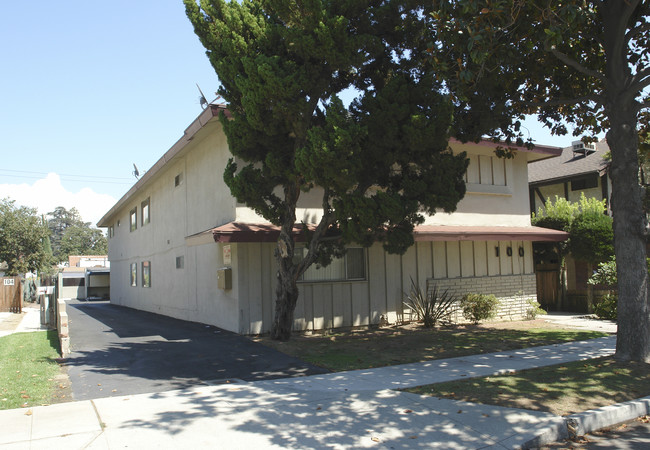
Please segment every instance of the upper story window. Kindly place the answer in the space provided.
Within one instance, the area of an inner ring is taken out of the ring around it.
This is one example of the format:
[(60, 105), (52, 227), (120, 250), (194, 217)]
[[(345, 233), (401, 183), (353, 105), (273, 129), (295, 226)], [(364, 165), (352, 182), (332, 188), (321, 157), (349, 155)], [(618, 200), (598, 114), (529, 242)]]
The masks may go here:
[(132, 232), (136, 230), (137, 228), (137, 208), (138, 207), (134, 208), (130, 211), (130, 231)]
[[(346, 254), (341, 258), (336, 258), (326, 267), (318, 267), (314, 264), (307, 269), (300, 280), (305, 282), (316, 281), (341, 281), (366, 280), (366, 261), (365, 250), (362, 248), (348, 248)], [(295, 256), (298, 261), (302, 259), (307, 253), (307, 248), (297, 248), (295, 251)]]
[(109, 239), (114, 237), (114, 228), (112, 224), (108, 229), (108, 237)]
[(141, 222), (142, 226), (146, 225), (150, 223), (150, 198), (147, 198), (146, 200), (141, 203)]
[(174, 179), (174, 186), (177, 187), (181, 185), (183, 181), (183, 174), (182, 172), (178, 174), (177, 174)]
[(470, 162), (465, 176), (465, 180), (468, 184), (472, 184), (496, 186), (507, 186), (506, 171), (506, 166), (507, 160), (496, 156), (476, 155), (468, 155)]

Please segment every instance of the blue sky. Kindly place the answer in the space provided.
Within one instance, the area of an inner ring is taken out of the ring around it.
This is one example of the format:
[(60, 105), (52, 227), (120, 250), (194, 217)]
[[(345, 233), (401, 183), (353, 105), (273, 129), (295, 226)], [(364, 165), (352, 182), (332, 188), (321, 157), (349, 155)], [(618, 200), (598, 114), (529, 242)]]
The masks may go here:
[[(96, 222), (133, 184), (133, 163), (145, 171), (181, 137), (184, 130), (201, 111), (196, 83), (211, 101), (218, 86), (218, 80), (185, 14), (182, 0), (114, 0), (101, 2), (73, 0), (60, 2), (33, 0), (29, 2), (0, 2), (0, 149), (0, 198), (9, 196), (20, 204), (36, 207), (44, 214), (56, 206), (77, 207), (86, 221)], [(525, 124), (539, 144), (565, 146), (570, 144), (571, 137), (552, 137), (532, 120)]]

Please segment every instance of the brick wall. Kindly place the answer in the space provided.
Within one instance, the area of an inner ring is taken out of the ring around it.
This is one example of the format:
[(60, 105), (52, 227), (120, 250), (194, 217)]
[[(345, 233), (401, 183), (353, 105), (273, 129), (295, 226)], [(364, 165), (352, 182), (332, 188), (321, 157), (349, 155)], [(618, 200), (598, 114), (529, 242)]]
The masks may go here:
[[(500, 301), (497, 314), (497, 320), (519, 320), (526, 317), (526, 313), (531, 307), (527, 301), (531, 299), (536, 300), (536, 279), (534, 274), (524, 274), (522, 275), (512, 275), (443, 279), (429, 279), (427, 283), (427, 289), (431, 289), (436, 284), (440, 291), (449, 290), (459, 301), (462, 296), (468, 293), (489, 294), (495, 295)], [(451, 319), (454, 323), (468, 322), (463, 316), (460, 308), (456, 308), (452, 314)]]

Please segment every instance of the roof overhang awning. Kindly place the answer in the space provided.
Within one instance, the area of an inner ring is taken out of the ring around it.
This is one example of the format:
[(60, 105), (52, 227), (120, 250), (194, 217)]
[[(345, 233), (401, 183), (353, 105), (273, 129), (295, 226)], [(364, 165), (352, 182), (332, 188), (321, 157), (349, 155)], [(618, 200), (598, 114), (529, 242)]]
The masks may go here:
[[(491, 226), (455, 226), (433, 225), (415, 226), (414, 235), (414, 241), (419, 242), (444, 241), (499, 241), (510, 240), (544, 242), (560, 242), (568, 239), (568, 233), (561, 231), (531, 226), (511, 227)], [(276, 242), (279, 236), (280, 228), (269, 223), (247, 223), (232, 222), (206, 231), (198, 235), (206, 236), (211, 234), (215, 242), (226, 243)], [(297, 241), (301, 241), (300, 230), (302, 225), (295, 225), (293, 231)], [(311, 230), (316, 225), (308, 225)]]
[[(249, 223), (231, 222), (211, 230), (215, 242), (223, 243), (232, 242), (276, 242), (280, 234), (280, 227), (274, 225), (270, 223)], [(293, 234), (297, 241), (301, 241), (302, 224), (296, 224), (293, 228)], [(306, 226), (311, 230), (315, 229), (317, 225), (309, 224)]]
[(534, 226), (509, 227), (503, 226), (450, 226), (423, 225), (415, 227), (414, 234), (414, 239), (416, 242), (439, 241), (501, 241), (508, 240), (542, 242), (559, 242), (567, 240), (570, 235), (566, 232)]

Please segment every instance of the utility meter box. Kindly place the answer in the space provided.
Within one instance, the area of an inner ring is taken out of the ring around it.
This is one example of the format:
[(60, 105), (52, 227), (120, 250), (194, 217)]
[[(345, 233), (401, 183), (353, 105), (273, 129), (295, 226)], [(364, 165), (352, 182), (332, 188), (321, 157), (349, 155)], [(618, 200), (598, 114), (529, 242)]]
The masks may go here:
[(228, 267), (217, 270), (217, 288), (224, 290), (228, 290), (232, 289), (232, 269)]

